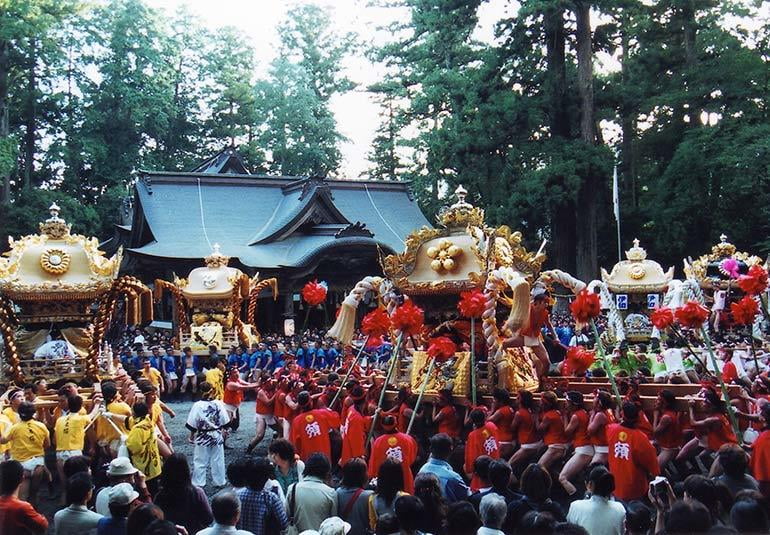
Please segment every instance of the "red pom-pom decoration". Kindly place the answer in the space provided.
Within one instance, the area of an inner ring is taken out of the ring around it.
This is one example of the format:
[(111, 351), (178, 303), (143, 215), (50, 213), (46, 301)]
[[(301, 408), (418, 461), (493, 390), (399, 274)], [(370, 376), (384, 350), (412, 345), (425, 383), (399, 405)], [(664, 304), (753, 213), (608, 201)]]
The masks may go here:
[(688, 301), (685, 305), (676, 310), (675, 314), (676, 320), (681, 326), (691, 328), (700, 328), (708, 318), (710, 312), (706, 308), (695, 301)]
[(674, 324), (674, 314), (671, 309), (666, 307), (656, 308), (652, 313), (650, 318), (653, 325), (658, 329), (662, 331), (668, 328)]
[(327, 287), (323, 284), (315, 280), (306, 283), (301, 290), (301, 294), (304, 300), (311, 306), (315, 306), (320, 304), (325, 301), (327, 293)]
[(753, 297), (746, 295), (741, 300), (731, 303), (730, 308), (734, 322), (739, 325), (749, 325), (753, 324), (755, 317), (759, 312), (759, 308), (757, 303)]
[(366, 345), (364, 349), (376, 349), (382, 346), (384, 343), (383, 337), (381, 335), (373, 336), (370, 335)]
[(579, 292), (574, 300), (570, 305), (570, 310), (577, 321), (581, 323), (587, 323), (592, 319), (598, 317), (601, 312), (601, 307), (600, 300), (598, 295), (585, 289)]
[(394, 329), (401, 331), (406, 336), (414, 336), (420, 333), (423, 327), (424, 321), (424, 313), (422, 309), (418, 307), (410, 300), (406, 300), (402, 305), (396, 308), (391, 318)]
[(456, 344), (449, 338), (445, 336), (440, 336), (432, 339), (427, 351), (429, 357), (436, 360), (438, 362), (444, 362), (453, 357), (457, 349)]
[(768, 286), (768, 273), (761, 265), (754, 265), (749, 268), (747, 275), (740, 276), (738, 280), (738, 285), (742, 291), (749, 295), (757, 295), (765, 291)]
[(361, 331), (366, 335), (372, 337), (380, 337), (389, 332), (391, 325), (390, 318), (385, 310), (378, 308), (368, 313), (363, 319), (361, 326)]
[(586, 373), (586, 372), (595, 361), (595, 353), (591, 351), (587, 351), (583, 346), (572, 346), (567, 351), (563, 372), (565, 376), (580, 376)]
[(457, 306), (458, 310), (464, 317), (471, 318), (480, 318), (485, 310), (486, 304), (486, 296), (479, 290), (475, 289), (470, 291), (461, 292), (461, 298)]

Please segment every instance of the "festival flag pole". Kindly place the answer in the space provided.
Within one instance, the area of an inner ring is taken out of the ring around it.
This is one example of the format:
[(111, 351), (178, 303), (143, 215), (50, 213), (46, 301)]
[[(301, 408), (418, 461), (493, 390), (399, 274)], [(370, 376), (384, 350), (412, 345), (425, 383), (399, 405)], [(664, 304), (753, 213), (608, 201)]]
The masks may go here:
[[(486, 297), (480, 290), (475, 289), (467, 292), (462, 292), (457, 308), (462, 315), (470, 319), (470, 360), (471, 388), (472, 402), (475, 407), (477, 401), (476, 383), (477, 385), (475, 350), (475, 321), (477, 317), (482, 317), (486, 304)], [(545, 242), (541, 246), (541, 251), (545, 244)]]
[(613, 373), (611, 369), (609, 360), (604, 349), (603, 344), (599, 335), (598, 329), (593, 318), (590, 321), (596, 341), (596, 349), (600, 359), (602, 360), (605, 370), (610, 381), (611, 387), (619, 408), (622, 406), (622, 399)]
[(725, 401), (730, 421), (735, 433), (738, 438), (741, 436), (739, 427), (729, 395), (728, 391), (719, 368), (718, 369), (716, 358), (713, 349), (712, 342), (705, 326), (702, 323), (700, 330), (706, 344), (710, 357), (712, 365), (714, 368), (714, 373), (720, 385), (724, 401)]
[(691, 345), (684, 334), (679, 330), (674, 321), (674, 313), (669, 307), (661, 307), (654, 310), (651, 315), (651, 321), (656, 328), (661, 332), (666, 332), (668, 328), (673, 332), (674, 336), (683, 343), (688, 353), (693, 357), (706, 373), (708, 372), (707, 364), (696, 354)]
[(402, 331), (398, 336), (391, 358), (386, 376), (380, 394), (375, 412), (372, 418), (371, 425), (367, 441), (368, 443), (372, 439), (379, 413), (383, 403), (386, 390), (394, 370), (400, 348), (404, 335)]
[[(317, 280), (306, 282), (301, 291), (301, 294), (307, 306), (306, 312), (303, 324), (302, 330), (305, 331), (308, 321), (311, 307), (324, 303), (327, 297), (328, 289), (325, 282), (319, 283)], [(326, 318), (326, 310), (324, 305), (324, 314)]]
[(706, 364), (694, 351), (686, 337), (675, 325), (671, 325), (672, 330), (677, 336), (685, 345), (688, 352), (698, 363), (703, 368), (704, 372), (709, 372)]
[(613, 210), (616, 221), (617, 233), (617, 242), (619, 263), (622, 259), (621, 229), (620, 216), (619, 184), (618, 181), (618, 172), (617, 161), (614, 166), (613, 175)]
[[(362, 354), (370, 338), (371, 337), (367, 335), (363, 343), (356, 356), (349, 367), (342, 381), (342, 387), (347, 383), (348, 379), (354, 368), (359, 361)], [(342, 388), (341, 388), (337, 390), (337, 391), (328, 408), (333, 408), (340, 395)]]
[(471, 384), (472, 402), (475, 407), (477, 403), (476, 380), (476, 371), (475, 348), (475, 317), (471, 317), (471, 345), (470, 352)]
[(578, 324), (590, 324), (595, 337), (595, 348), (609, 379), (613, 393), (615, 395), (619, 408), (622, 404), (622, 399), (620, 395), (614, 375), (611, 370), (610, 363), (605, 351), (594, 319), (599, 316), (601, 312), (601, 303), (598, 295), (583, 288), (577, 295), (575, 299), (570, 305), (570, 309)]
[(422, 399), (428, 383), (429, 379), (433, 372), (435, 365), (435, 359), (430, 357), (430, 361), (427, 372), (423, 380), (419, 394), (406, 431), (406, 434), (410, 434), (417, 413), (420, 407)]
[(406, 433), (409, 434), (411, 430), (418, 411), (428, 383), (433, 374), (436, 361), (445, 362), (456, 355), (457, 348), (453, 341), (449, 338), (445, 336), (440, 336), (433, 339), (427, 350), (427, 357), (430, 361), (421, 386), (420, 392), (410, 419)]

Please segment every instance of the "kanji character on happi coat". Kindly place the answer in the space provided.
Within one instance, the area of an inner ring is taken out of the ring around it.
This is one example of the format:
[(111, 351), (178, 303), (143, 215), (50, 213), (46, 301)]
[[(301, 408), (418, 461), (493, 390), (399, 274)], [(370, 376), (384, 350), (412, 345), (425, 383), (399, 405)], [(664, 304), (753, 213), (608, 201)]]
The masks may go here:
[(499, 442), (497, 437), (498, 431), (497, 427), (494, 423), (485, 421), (486, 417), (484, 411), (477, 409), (473, 409), (470, 413), (470, 419), (474, 429), (468, 435), (465, 448), (465, 456), (464, 469), (466, 473), (471, 479), (471, 490), (476, 491), (482, 487), (480, 479), (473, 469), (474, 461), (477, 457), (484, 455), (488, 456), (494, 459), (500, 459), (500, 451)]
[(300, 458), (304, 461), (308, 459), (310, 455), (316, 452), (324, 453), (328, 458), (332, 458), (331, 451), (330, 430), (339, 429), (340, 425), (339, 415), (335, 412), (327, 409), (312, 409), (312, 403), (310, 395), (307, 391), (302, 391), (296, 399), (301, 411), (293, 420), (291, 426), (291, 441), (294, 445)]
[(350, 459), (364, 456), (366, 451), (366, 438), (367, 430), (371, 422), (369, 418), (365, 418), (362, 414), (363, 409), (366, 402), (366, 392), (359, 384), (350, 391), (350, 396), (353, 401), (353, 405), (348, 410), (343, 425), (341, 426), (342, 442), (342, 449), (339, 463), (341, 467)]
[(414, 480), (411, 466), (416, 462), (418, 448), (415, 439), (411, 436), (398, 431), (396, 417), (387, 414), (382, 420), (382, 426), (384, 433), (375, 440), (372, 447), (368, 468), (369, 477), (372, 478), (377, 476), (380, 467), (385, 460), (389, 459), (400, 462), (403, 472), (404, 490), (410, 494), (414, 494)]
[(617, 498), (626, 502), (641, 499), (647, 494), (649, 480), (659, 475), (659, 466), (655, 448), (645, 434), (636, 427), (638, 420), (639, 409), (634, 403), (625, 402), (622, 409), (623, 416), (621, 422), (617, 424), (610, 424), (607, 428), (607, 440), (609, 449), (608, 458), (610, 472), (615, 476), (615, 494)]

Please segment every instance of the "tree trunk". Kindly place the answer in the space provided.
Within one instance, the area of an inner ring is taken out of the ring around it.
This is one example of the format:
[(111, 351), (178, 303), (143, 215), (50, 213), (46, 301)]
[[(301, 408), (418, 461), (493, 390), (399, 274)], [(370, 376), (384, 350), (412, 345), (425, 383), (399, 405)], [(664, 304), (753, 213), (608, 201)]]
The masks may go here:
[[(545, 86), (548, 96), (550, 114), (549, 123), (552, 138), (567, 140), (570, 136), (570, 118), (567, 107), (567, 83), (566, 79), (564, 13), (563, 8), (556, 6), (544, 12), (544, 28), (546, 44), (547, 79)], [(575, 201), (566, 200), (561, 203), (552, 205), (549, 214), (551, 241), (548, 251), (551, 264), (571, 273), (575, 272), (575, 252), (576, 232)]]
[[(578, 193), (577, 244), (577, 276), (586, 281), (594, 279), (598, 274), (597, 242), (598, 204), (601, 194), (601, 181), (594, 169), (589, 166)], [(594, 146), (597, 140), (595, 124), (593, 80), (593, 66), (592, 37), (590, 23), (590, 1), (575, 0), (576, 29), (576, 44), (578, 64), (578, 90), (580, 98), (580, 138), (588, 145)]]
[[(619, 186), (621, 190), (626, 189), (630, 194), (630, 204), (633, 210), (638, 209), (635, 161), (634, 149), (635, 151), (636, 119), (634, 106), (624, 90), (619, 112), (622, 130), (621, 157), (619, 164), (620, 177), (622, 182)], [(621, 71), (622, 87), (627, 88), (629, 84), (629, 41), (627, 28), (629, 20), (624, 11), (621, 20)]]
[(395, 116), (393, 103), (392, 99), (388, 104), (388, 163), (389, 167), (388, 171), (389, 175), (388, 180), (394, 181), (397, 180), (397, 165), (396, 163), (397, 159), (395, 145), (396, 147), (396, 142), (397, 130), (395, 124)]
[[(9, 113), (8, 90), (8, 76), (10, 45), (8, 41), (0, 41), (0, 142), (5, 141), (9, 135)], [(10, 205), (11, 189), (11, 170), (10, 168), (0, 170), (0, 204), (5, 205)]]
[[(687, 71), (687, 75), (685, 78), (689, 83), (685, 90), (688, 94), (693, 90), (692, 78), (697, 67), (696, 40), (696, 32), (695, 9), (692, 0), (687, 0), (682, 3), (681, 14), (682, 20), (683, 42), (685, 57), (685, 64)], [(690, 94), (690, 118), (689, 127), (702, 126), (704, 123), (701, 118), (702, 108), (699, 95)]]
[(27, 101), (25, 123), (24, 152), (24, 163), (23, 188), (28, 189), (32, 187), (32, 177), (34, 169), (36, 131), (36, 112), (37, 108), (36, 81), (36, 67), (37, 59), (35, 38), (31, 38), (29, 42), (30, 51), (29, 51), (27, 79)]

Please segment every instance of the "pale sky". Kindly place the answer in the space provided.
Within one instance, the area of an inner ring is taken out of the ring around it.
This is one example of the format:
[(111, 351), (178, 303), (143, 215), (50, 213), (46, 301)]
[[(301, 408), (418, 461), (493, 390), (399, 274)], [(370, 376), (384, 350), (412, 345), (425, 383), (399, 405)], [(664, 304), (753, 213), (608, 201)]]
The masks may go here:
[[(329, 8), (335, 29), (341, 33), (356, 32), (363, 47), (387, 41), (391, 36), (377, 29), (400, 17), (405, 17), (409, 14), (400, 9), (371, 7), (368, 0), (306, 0), (302, 2), (292, 2), (280, 0), (146, 0), (150, 6), (162, 8), (171, 14), (180, 6), (186, 5), (191, 13), (196, 15), (206, 27), (234, 26), (242, 31), (245, 37), (254, 47), (257, 60), (257, 75), (264, 75), (275, 53), (278, 44), (277, 27), (285, 18), (292, 6), (302, 3), (310, 3)], [(335, 97), (332, 101), (332, 107), (337, 119), (339, 131), (350, 140), (341, 145), (343, 160), (339, 175), (346, 178), (359, 178), (370, 165), (366, 158), (376, 129), (379, 124), (379, 108), (366, 89), (368, 85), (381, 79), (384, 74), (382, 68), (371, 63), (361, 54), (345, 62), (345, 72), (358, 86), (354, 91)], [(512, 3), (508, 0), (493, 0), (482, 5), (480, 12), (480, 22), (474, 37), (486, 41), (492, 39), (494, 23), (506, 13)]]

